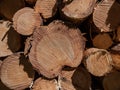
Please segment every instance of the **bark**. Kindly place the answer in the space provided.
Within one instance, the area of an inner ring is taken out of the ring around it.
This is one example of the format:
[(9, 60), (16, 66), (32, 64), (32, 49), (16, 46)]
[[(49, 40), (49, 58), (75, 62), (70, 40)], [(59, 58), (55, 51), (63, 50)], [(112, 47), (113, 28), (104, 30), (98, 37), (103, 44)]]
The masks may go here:
[(89, 90), (91, 87), (91, 77), (89, 73), (88, 74), (87, 70), (80, 66), (81, 67), (79, 67), (76, 69), (70, 70), (66, 71), (68, 70), (63, 70), (60, 75), (58, 81), (58, 82), (61, 86), (60, 85), (61, 89), (62, 90)]
[(32, 89), (33, 90), (59, 90), (59, 89), (57, 85), (57, 81), (55, 79), (51, 80), (41, 79), (43, 78), (38, 78), (34, 83)]
[(62, 8), (61, 12), (64, 18), (71, 21), (74, 21), (75, 24), (75, 22), (78, 23), (82, 21), (92, 13), (95, 5), (96, 4), (96, 0), (71, 0), (73, 1), (69, 0), (67, 1), (70, 1), (70, 3), (64, 1), (66, 0), (63, 0), (63, 5), (65, 3), (64, 7)]
[(34, 67), (35, 67), (38, 72), (49, 78), (52, 78), (57, 76), (60, 72), (63, 66), (65, 65), (73, 67), (77, 67), (81, 62), (83, 55), (83, 53), (85, 45), (85, 41), (79, 29), (71, 28), (65, 25), (65, 23), (61, 21), (54, 21), (47, 26), (49, 27), (44, 27), (44, 26), (36, 30), (34, 34), (33, 35), (33, 40), (31, 49), (29, 55), (30, 61)]
[(88, 71), (95, 76), (103, 76), (110, 72), (112, 69), (112, 58), (109, 52), (103, 49), (91, 48), (89, 50), (88, 48), (85, 52), (84, 57), (84, 63)]
[(114, 72), (112, 73), (111, 73), (104, 78), (103, 83), (104, 90), (120, 90), (120, 72)]
[(104, 0), (98, 4), (95, 8), (94, 12), (93, 13), (93, 21), (97, 28), (100, 28), (98, 29), (102, 32), (109, 32), (113, 31), (117, 28), (120, 23), (120, 15), (118, 13), (120, 9), (120, 5), (117, 0)]
[(9, 20), (13, 21), (12, 20), (13, 16), (15, 13), (16, 12), (20, 9), (24, 7), (25, 5), (24, 0), (0, 0), (0, 14)]
[(42, 20), (39, 14), (34, 11), (34, 9), (28, 7), (24, 7), (26, 8), (21, 9), (15, 13), (15, 15), (13, 17), (13, 22), (15, 30), (20, 34), (25, 35), (31, 35), (38, 26), (39, 28), (42, 23)]
[(113, 43), (112, 39), (108, 33), (101, 33), (97, 35), (93, 38), (92, 43), (93, 41), (93, 46), (97, 48), (104, 49), (108, 49)]
[(1, 76), (1, 80), (5, 85), (11, 89), (18, 90), (22, 90), (28, 87), (31, 83), (34, 77), (34, 72), (31, 65), (28, 61), (24, 56), (23, 53), (15, 53), (17, 54), (13, 54), (7, 57), (3, 62), (1, 68), (1, 73), (0, 71)]
[(57, 0), (37, 0), (36, 4), (35, 5), (35, 11), (41, 14), (41, 15), (44, 19), (44, 20), (48, 19), (52, 17), (56, 14), (57, 8)]
[(14, 30), (11, 26), (10, 24), (12, 23), (8, 21), (2, 21), (1, 19), (0, 24), (0, 48), (1, 46), (0, 51), (0, 57), (2, 57), (12, 54), (14, 52), (18, 51), (21, 47), (21, 38), (19, 34), (15, 31)]

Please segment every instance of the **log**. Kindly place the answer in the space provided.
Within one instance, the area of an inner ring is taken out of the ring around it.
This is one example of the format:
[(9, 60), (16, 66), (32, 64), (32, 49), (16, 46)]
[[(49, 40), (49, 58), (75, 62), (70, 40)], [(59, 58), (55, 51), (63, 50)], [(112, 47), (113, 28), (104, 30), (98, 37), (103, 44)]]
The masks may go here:
[(97, 35), (93, 38), (92, 43), (93, 41), (93, 46), (100, 49), (108, 49), (113, 43), (112, 39), (108, 33), (101, 33)]
[(44, 79), (40, 78), (39, 78), (36, 80), (35, 81), (32, 87), (32, 90), (59, 90), (57, 83), (57, 81), (55, 79), (49, 80)]
[(28, 61), (24, 56), (23, 53), (15, 53), (11, 55), (6, 58), (3, 62), (1, 68), (1, 73), (0, 71), (1, 76), (1, 80), (8, 88), (16, 90), (22, 90), (28, 87), (31, 83), (34, 77), (34, 70), (33, 70), (31, 65)]
[(117, 69), (120, 70), (120, 54), (118, 53), (112, 53), (111, 51), (110, 55), (111, 54), (113, 62), (113, 66)]
[(13, 16), (15, 13), (17, 11), (25, 6), (24, 0), (0, 0), (0, 14), (9, 20), (13, 21), (12, 20)]
[(43, 27), (45, 26), (39, 28), (36, 30), (35, 31), (33, 35), (33, 40), (31, 44), (32, 46), (30, 50), (29, 56), (30, 60), (30, 61), (36, 70), (43, 75), (49, 78), (52, 78), (57, 76), (60, 72), (63, 66), (66, 65), (72, 67), (77, 67), (81, 62), (83, 55), (83, 53), (85, 45), (85, 41), (79, 29), (71, 28), (67, 27), (64, 22), (57, 20), (55, 21), (54, 21), (47, 26)]
[(0, 48), (1, 46), (0, 51), (0, 57), (2, 57), (12, 54), (14, 52), (18, 51), (21, 47), (21, 38), (19, 34), (15, 31), (13, 29), (10, 24), (12, 23), (8, 21), (6, 21), (0, 20)]
[(40, 13), (43, 19), (46, 20), (52, 17), (56, 14), (57, 8), (57, 0), (37, 0), (36, 5), (35, 3), (35, 8), (34, 8), (36, 12)]
[(111, 73), (105, 77), (104, 76), (103, 83), (104, 90), (120, 90), (120, 72), (116, 72), (118, 71)]
[[(82, 21), (92, 13), (97, 0), (68, 0), (70, 3), (64, 5), (64, 6), (61, 10), (62, 16), (65, 17), (63, 18), (71, 21), (75, 21), (71, 23), (78, 23)], [(65, 0), (63, 0), (63, 4), (64, 4)]]
[(26, 8), (21, 9), (15, 13), (15, 15), (13, 17), (13, 22), (15, 30), (20, 34), (25, 35), (30, 35), (34, 32), (35, 28), (39, 27), (42, 23), (42, 20), (39, 14), (34, 11), (34, 9), (28, 7), (24, 7)]
[(110, 72), (111, 72), (112, 68), (112, 58), (110, 54), (107, 50), (95, 48), (90, 48), (86, 50), (84, 54), (84, 62), (85, 66), (89, 72), (95, 76), (103, 76)]
[(91, 87), (91, 77), (89, 73), (88, 74), (87, 70), (80, 66), (81, 67), (76, 68), (78, 69), (69, 70), (71, 71), (67, 70), (63, 70), (60, 75), (58, 81), (58, 82), (61, 86), (60, 85), (61, 89), (59, 90), (89, 90)]
[(98, 4), (95, 8), (93, 14), (93, 21), (95, 25), (100, 31), (101, 32), (109, 32), (113, 31), (117, 28), (120, 23), (120, 15), (118, 13), (120, 9), (120, 5), (117, 0), (104, 0)]
[(112, 47), (111, 50), (115, 52), (120, 53), (120, 43), (118, 43), (118, 44)]
[(118, 26), (118, 28), (116, 30), (116, 36), (115, 40), (118, 42), (120, 42), (120, 26)]

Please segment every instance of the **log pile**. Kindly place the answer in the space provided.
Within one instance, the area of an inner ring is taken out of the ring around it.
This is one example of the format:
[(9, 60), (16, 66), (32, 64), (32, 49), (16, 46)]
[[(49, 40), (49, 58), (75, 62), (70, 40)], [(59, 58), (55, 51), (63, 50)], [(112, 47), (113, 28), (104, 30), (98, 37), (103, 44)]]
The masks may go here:
[(62, 90), (120, 90), (120, 82), (119, 78), (120, 72), (120, 15), (118, 12), (120, 11), (120, 2), (117, 0), (0, 0), (0, 90)]

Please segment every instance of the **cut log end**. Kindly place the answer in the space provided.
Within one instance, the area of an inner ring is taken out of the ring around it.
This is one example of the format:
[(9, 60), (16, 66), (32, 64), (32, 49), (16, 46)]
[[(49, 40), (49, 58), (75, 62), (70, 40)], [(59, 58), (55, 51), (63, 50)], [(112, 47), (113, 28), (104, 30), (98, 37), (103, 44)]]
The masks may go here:
[(19, 33), (23, 35), (31, 35), (35, 29), (35, 28), (39, 27), (42, 23), (42, 20), (39, 14), (34, 11), (34, 9), (26, 7), (22, 9), (21, 9), (15, 13), (15, 15), (13, 17), (13, 22), (15, 30)]
[(107, 49), (111, 46), (113, 42), (109, 34), (105, 33), (101, 34), (99, 34), (94, 37), (93, 42), (93, 46), (95, 46), (97, 48), (103, 49)]
[(58, 85), (57, 87), (57, 81), (55, 79), (51, 80), (47, 80), (40, 78), (38, 78), (34, 83), (32, 89), (33, 90), (59, 90), (57, 89)]
[(81, 32), (77, 29), (71, 29), (66, 26), (63, 22), (59, 21), (54, 21), (47, 26), (49, 27), (42, 27), (35, 32), (33, 36), (33, 38), (32, 47), (29, 55), (30, 59), (31, 62), (36, 69), (41, 73), (47, 77), (51, 78), (57, 76), (59, 73), (61, 69), (64, 65), (67, 65), (73, 67), (77, 67), (81, 62), (83, 55), (84, 48), (85, 44), (85, 40), (84, 42)]
[(106, 51), (106, 50), (94, 48), (91, 48), (85, 51), (85, 58), (84, 56), (85, 60), (85, 65), (89, 72), (92, 74), (96, 76), (103, 76), (108, 73), (112, 70), (112, 58), (109, 53), (109, 52)]
[(70, 20), (75, 21), (82, 21), (83, 20), (90, 15), (93, 11), (94, 5), (95, 7), (96, 0), (85, 0), (87, 1), (83, 0), (71, 0), (73, 1), (69, 4), (67, 4), (62, 8), (62, 12), (64, 16)]
[(120, 23), (120, 15), (118, 15), (118, 13), (120, 9), (120, 3), (119, 5), (118, 1), (114, 0), (105, 0), (103, 1), (96, 6), (94, 11), (93, 14), (93, 21), (96, 26), (97, 28), (98, 26), (98, 29), (102, 32), (109, 32), (113, 31), (117, 28)]
[(1, 80), (5, 85), (11, 89), (20, 90), (27, 88), (31, 83), (34, 77), (34, 72), (31, 65), (25, 58), (23, 55), (23, 53), (16, 53), (18, 54), (14, 54), (6, 58), (3, 62), (1, 68), (1, 73), (0, 71), (1, 76)]
[(44, 19), (48, 19), (52, 17), (56, 14), (57, 8), (57, 0), (37, 0), (36, 4), (35, 5), (35, 11), (41, 14), (41, 15)]

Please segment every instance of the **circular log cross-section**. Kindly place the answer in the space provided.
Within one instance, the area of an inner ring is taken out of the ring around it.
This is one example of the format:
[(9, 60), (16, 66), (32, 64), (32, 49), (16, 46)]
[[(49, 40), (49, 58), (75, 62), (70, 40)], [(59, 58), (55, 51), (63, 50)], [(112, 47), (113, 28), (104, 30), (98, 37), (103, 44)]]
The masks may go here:
[(28, 61), (28, 59), (27, 61), (23, 55), (23, 53), (16, 53), (18, 54), (14, 54), (12, 55), (7, 57), (3, 62), (1, 68), (1, 73), (0, 71), (1, 76), (1, 80), (5, 85), (11, 89), (18, 90), (22, 90), (28, 87), (29, 87), (29, 86), (31, 83), (34, 77), (34, 70), (33, 70), (31, 65)]
[(93, 14), (93, 21), (97, 28), (102, 32), (108, 32), (112, 31), (116, 29), (120, 23), (120, 14), (118, 13), (120, 10), (120, 5), (117, 0), (102, 0), (104, 1), (100, 1), (102, 2), (100, 3), (96, 6), (94, 11)]
[(84, 57), (85, 61), (85, 65), (88, 71), (95, 76), (103, 76), (108, 73), (112, 70), (112, 58), (110, 54), (110, 53), (103, 49), (91, 48), (89, 50), (88, 48), (85, 52), (85, 56)]
[(61, 72), (60, 76), (59, 77), (58, 82), (61, 86), (60, 85), (61, 89), (62, 90), (89, 90), (91, 87), (91, 77), (87, 70), (82, 67), (77, 67), (79, 68), (69, 71), (65, 70)]
[(57, 81), (55, 79), (51, 80), (47, 80), (40, 78), (38, 78), (34, 83), (32, 87), (32, 90), (60, 90), (56, 88), (59, 87), (57, 85)]
[(112, 39), (108, 33), (102, 33), (97, 35), (93, 38), (92, 43), (93, 41), (93, 46), (100, 49), (107, 49), (111, 46), (113, 42)]
[(47, 26), (49, 27), (44, 27), (44, 26), (35, 31), (34, 35), (33, 33), (33, 38), (32, 47), (29, 54), (30, 61), (34, 67), (35, 67), (38, 72), (49, 78), (52, 78), (57, 76), (61, 70), (61, 68), (65, 65), (73, 67), (77, 67), (81, 62), (83, 55), (83, 53), (85, 45), (85, 41), (79, 29), (70, 28), (65, 25), (62, 21), (54, 21)]
[(9, 20), (13, 21), (12, 20), (13, 16), (15, 13), (16, 12), (20, 9), (24, 7), (25, 7), (25, 5), (24, 0), (0, 0), (0, 14)]
[(90, 15), (93, 11), (96, 1), (97, 0), (72, 0), (73, 1), (69, 4), (66, 4), (62, 9), (62, 13), (65, 18), (72, 21), (78, 22), (83, 20)]
[(35, 5), (35, 11), (41, 14), (41, 15), (44, 19), (48, 19), (52, 17), (56, 14), (57, 8), (57, 0), (37, 0), (36, 4)]
[(39, 14), (34, 11), (34, 9), (27, 7), (24, 8), (19, 10), (18, 10), (13, 17), (13, 22), (15, 30), (20, 34), (25, 35), (31, 35), (36, 27), (38, 27), (42, 24), (42, 20)]

